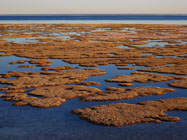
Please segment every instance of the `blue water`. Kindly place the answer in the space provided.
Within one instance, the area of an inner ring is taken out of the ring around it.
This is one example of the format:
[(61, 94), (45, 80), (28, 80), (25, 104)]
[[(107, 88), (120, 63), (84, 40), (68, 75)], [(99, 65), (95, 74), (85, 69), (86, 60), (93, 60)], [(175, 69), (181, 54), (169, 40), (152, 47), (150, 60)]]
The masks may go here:
[(157, 15), (133, 14), (91, 14), (77, 15), (79, 14), (70, 15), (66, 14), (68, 15), (0, 15), (0, 23), (9, 23), (17, 21), (15, 22), (18, 23), (47, 23), (45, 22), (54, 23), (127, 23), (154, 24), (187, 24), (187, 15)]
[(87, 14), (81, 15), (70, 15), (66, 14), (68, 15), (2, 15), (0, 16), (0, 20), (187, 20), (187, 15), (149, 15), (141, 14), (143, 15), (133, 14), (97, 14), (85, 15)]
[[(180, 111), (181, 112), (174, 111), (167, 113), (172, 116), (177, 116), (182, 119), (177, 123), (171, 122), (163, 122), (160, 124), (153, 123), (130, 125), (132, 126), (116, 127), (111, 127), (93, 124), (85, 120), (81, 120), (78, 115), (74, 115), (70, 112), (75, 109), (88, 107), (96, 105), (104, 105), (114, 103), (130, 103), (135, 104), (140, 101), (153, 100), (181, 97), (187, 97), (185, 89), (173, 88), (177, 90), (176, 92), (168, 93), (163, 95), (157, 96), (138, 97), (133, 99), (127, 100), (115, 101), (93, 102), (82, 102), (78, 99), (67, 100), (67, 102), (62, 105), (58, 107), (46, 109), (40, 108), (36, 108), (28, 106), (18, 107), (14, 107), (12, 102), (2, 101), (4, 100), (0, 99), (0, 140), (16, 140), (14, 139), (23, 140), (97, 140), (138, 140), (145, 140), (147, 139), (158, 140), (162, 139), (167, 140), (186, 140), (187, 119), (186, 112)], [(115, 65), (110, 65), (106, 66), (99, 66), (98, 68), (102, 70), (106, 70), (108, 74), (101, 76), (97, 76), (89, 77), (87, 81), (94, 81), (101, 82), (102, 86), (96, 86), (104, 91), (108, 86), (119, 87), (116, 83), (110, 83), (105, 81), (105, 79), (111, 78), (117, 75), (123, 74), (127, 75), (137, 70), (118, 70)], [(1, 57), (0, 66), (1, 64), (0, 72), (5, 73), (9, 71), (16, 71), (23, 72), (28, 71), (33, 72), (37, 72), (41, 71), (40, 67), (25, 69), (16, 68), (19, 64), (14, 65), (10, 65), (9, 62), (13, 61), (22, 60), (30, 60), (32, 59), (13, 56), (7, 56), (5, 57)], [(171, 88), (166, 84), (173, 81), (166, 82), (146, 83), (140, 83), (134, 82), (135, 86), (132, 87), (153, 86), (158, 86), (167, 88)], [(62, 66), (62, 65), (79, 66), (76, 64), (69, 64), (61, 60), (49, 59), (54, 61), (53, 66)], [(136, 66), (137, 69), (143, 68), (143, 66)]]
[[(168, 93), (160, 96), (156, 96), (138, 97), (133, 99), (127, 100), (116, 101), (96, 102), (82, 102), (77, 99), (68, 100), (67, 102), (62, 105), (58, 107), (46, 109), (40, 108), (36, 108), (28, 106), (18, 107), (14, 107), (12, 102), (2, 101), (4, 100), (0, 99), (0, 140), (16, 140), (14, 139), (23, 140), (97, 140), (138, 140), (144, 140), (148, 139), (157, 140), (163, 139), (164, 140), (186, 140), (187, 119), (186, 112), (181, 111), (179, 112), (176, 111), (168, 112), (171, 116), (177, 116), (182, 119), (178, 123), (168, 122), (163, 122), (160, 124), (153, 123), (130, 125), (132, 126), (116, 127), (111, 127), (93, 124), (85, 120), (81, 120), (78, 115), (74, 115), (70, 112), (75, 109), (88, 107), (96, 105), (104, 105), (114, 103), (132, 103), (134, 104), (140, 101), (153, 100), (172, 98), (181, 97), (187, 97), (185, 89), (173, 88), (178, 91), (172, 93)], [(119, 87), (116, 83), (109, 83), (104, 81), (105, 79), (113, 77), (117, 75), (124, 74), (128, 75), (137, 70), (119, 70), (113, 65), (106, 66), (99, 66), (98, 68), (102, 70), (106, 70), (108, 74), (101, 76), (95, 76), (91, 77), (86, 81), (96, 81), (102, 83), (102, 85), (97, 87), (105, 91), (106, 87), (110, 86)], [(25, 58), (13, 56), (9, 56), (7, 57), (1, 57), (2, 60), (0, 62), (1, 67), (0, 72), (5, 73), (12, 70), (21, 72), (28, 71), (33, 72), (42, 71), (39, 67), (32, 69), (21, 69), (16, 67), (20, 64), (14, 65), (10, 65), (9, 62), (19, 60), (30, 60), (29, 58)], [(169, 82), (146, 83), (134, 83), (135, 87), (150, 86), (156, 86), (165, 87), (169, 88), (170, 87), (166, 84), (173, 81), (167, 81)], [(51, 66), (60, 66), (64, 65), (79, 66), (76, 64), (70, 64), (66, 63), (61, 60), (53, 60), (54, 62)], [(136, 66), (137, 69), (142, 68), (142, 66)]]
[[(117, 127), (111, 127), (93, 124), (85, 120), (81, 120), (78, 115), (71, 114), (71, 111), (75, 109), (89, 107), (97, 105), (105, 105), (115, 103), (126, 103), (135, 104), (140, 101), (164, 99), (182, 97), (187, 97), (186, 89), (176, 88), (167, 86), (173, 81), (165, 81), (167, 82), (143, 83), (134, 82), (132, 88), (136, 87), (151, 86), (157, 86), (165, 88), (171, 88), (176, 89), (176, 92), (169, 93), (158, 96), (154, 96), (138, 97), (133, 99), (116, 101), (92, 102), (83, 102), (78, 99), (67, 100), (67, 102), (58, 107), (46, 109), (40, 108), (36, 108), (28, 106), (18, 107), (14, 107), (12, 102), (8, 102), (0, 98), (0, 140), (71, 140), (140, 140), (186, 140), (187, 138), (186, 134), (187, 126), (187, 118), (186, 111), (172, 111), (166, 112), (171, 116), (176, 116), (182, 118), (178, 123), (170, 122), (163, 122), (160, 124), (153, 123), (141, 124), (137, 124), (129, 126)], [(120, 70), (113, 64), (106, 66), (98, 66), (97, 68), (107, 71), (107, 75), (89, 77), (86, 81), (94, 81), (102, 83), (100, 86), (94, 86), (96, 87), (104, 91), (105, 91), (108, 86), (116, 87), (120, 87), (118, 83), (114, 83), (106, 82), (105, 80), (113, 77), (119, 75), (129, 75), (134, 72), (145, 67), (143, 66), (139, 66), (129, 65), (129, 67), (135, 66), (137, 70)], [(34, 63), (35, 68), (18, 68), (18, 66), (22, 64), (10, 65), (9, 63), (13, 61), (22, 60), (28, 61), (33, 59), (14, 56), (7, 56), (3, 57), (0, 57), (0, 73), (7, 73), (8, 71), (27, 72), (40, 72), (42, 71), (41, 67), (37, 67)], [(51, 67), (64, 66), (72, 66), (79, 67), (79, 69), (84, 69), (89, 67), (82, 67), (77, 64), (70, 64), (63, 61), (59, 59), (48, 59), (54, 61)], [(35, 41), (36, 38), (7, 39), (6, 42), (29, 43)], [(117, 46), (123, 49), (131, 49), (130, 47), (126, 46)], [(159, 73), (162, 75), (175, 75), (173, 74), (165, 74)], [(61, 39), (63, 40), (68, 38), (62, 36)], [(6, 85), (0, 84), (0, 87), (8, 86)], [(29, 20), (24, 20), (29, 23), (32, 22)], [(162, 42), (156, 42), (162, 46)], [(27, 62), (24, 64), (28, 65), (30, 63)], [(58, 20), (53, 20), (51, 21), (55, 22)], [(10, 23), (13, 23), (13, 19)], [(20, 20), (21, 24), (23, 20)], [(0, 93), (4, 93), (1, 90)], [(78, 33), (72, 33), (75, 34), (80, 34)], [(152, 44), (153, 46), (156, 44)]]
[[(157, 96), (138, 97), (133, 99), (116, 101), (92, 102), (82, 102), (78, 99), (67, 100), (67, 102), (58, 107), (46, 109), (40, 108), (36, 108), (28, 106), (18, 107), (14, 107), (12, 102), (3, 101), (3, 99), (0, 99), (0, 140), (16, 140), (14, 139), (23, 140), (90, 140), (134, 140), (147, 140), (145, 139), (158, 140), (162, 139), (167, 140), (186, 140), (187, 118), (186, 111), (182, 111), (178, 112), (176, 111), (168, 112), (169, 115), (173, 116), (177, 116), (182, 119), (177, 123), (171, 122), (163, 122), (160, 124), (153, 123), (130, 125), (132, 126), (116, 127), (111, 127), (93, 124), (85, 120), (81, 120), (78, 115), (71, 114), (71, 111), (75, 109), (89, 107), (97, 105), (103, 105), (115, 103), (127, 103), (136, 104), (137, 102), (149, 100), (155, 100), (171, 98), (182, 97), (187, 97), (186, 90), (178, 88), (173, 88), (177, 90), (176, 92), (168, 93), (163, 95)], [(106, 75), (89, 77), (87, 81), (95, 81), (103, 83), (101, 86), (95, 86), (105, 91), (108, 86), (117, 87), (121, 87), (116, 83), (105, 82), (105, 79), (111, 78), (117, 75), (129, 75), (137, 70), (118, 70), (116, 66), (112, 64), (107, 66), (98, 66), (99, 69), (108, 71)], [(42, 71), (40, 67), (24, 69), (16, 67), (21, 64), (11, 65), (8, 63), (12, 61), (23, 60), (32, 60), (32, 59), (13, 56), (7, 56), (5, 57), (1, 57), (0, 66), (0, 73), (6, 73), (9, 71), (15, 71), (24, 72), (28, 71), (33, 72), (38, 72)], [(140, 83), (134, 82), (134, 87), (153, 86), (157, 86), (161, 87), (170, 88), (167, 84), (173, 81), (167, 81), (167, 82), (145, 83)], [(52, 59), (48, 60), (53, 60), (52, 67), (59, 66), (67, 65), (72, 66), (79, 66), (76, 64), (69, 64), (60, 60)], [(145, 68), (142, 66), (134, 66), (138, 69)], [(80, 67), (81, 70), (86, 67)], [(131, 67), (133, 66), (129, 65)]]

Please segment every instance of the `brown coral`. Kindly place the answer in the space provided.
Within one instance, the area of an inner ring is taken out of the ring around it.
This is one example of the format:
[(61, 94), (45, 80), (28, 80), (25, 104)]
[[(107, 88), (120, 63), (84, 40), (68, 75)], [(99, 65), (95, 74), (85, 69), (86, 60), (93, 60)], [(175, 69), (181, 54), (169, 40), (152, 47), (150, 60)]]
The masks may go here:
[(173, 80), (174, 78), (169, 76), (165, 76), (151, 73), (137, 72), (133, 72), (135, 73), (131, 73), (131, 75), (120, 75), (115, 77), (111, 79), (108, 79), (105, 81), (110, 82), (115, 82), (126, 83), (139, 82), (143, 83), (150, 82), (159, 82)]
[(87, 80), (88, 77), (91, 76), (103, 75), (107, 73), (106, 72), (98, 69), (84, 69), (86, 70), (69, 71), (61, 70), (63, 71), (53, 72), (43, 72), (42, 74), (38, 73), (33, 73), (29, 74), (25, 73), (21, 73), (16, 79), (12, 80), (10, 80), (0, 79), (0, 83), (14, 85), (9, 87), (11, 89), (16, 89), (33, 88), (45, 86), (53, 86), (69, 84), (73, 83), (77, 83), (81, 81)]
[(173, 65), (158, 67), (153, 67), (149, 69), (140, 69), (140, 71), (147, 71), (152, 72), (167, 73), (171, 73), (181, 75), (187, 75), (187, 64), (176, 64), (178, 65)]
[(35, 68), (35, 66), (31, 65), (19, 65), (18, 68)]
[(15, 103), (14, 105), (17, 106), (21, 106), (30, 105), (34, 107), (47, 108), (52, 107), (56, 107), (61, 105), (62, 103), (66, 102), (66, 100), (58, 97), (49, 98), (45, 98), (41, 99), (34, 97), (28, 97), (24, 98), (24, 99), (20, 101)]
[(120, 100), (129, 99), (141, 96), (145, 96), (160, 95), (164, 94), (168, 92), (173, 92), (176, 90), (167, 88), (153, 87), (143, 87), (127, 89), (128, 88), (118, 88), (110, 87), (112, 88), (108, 88), (106, 93), (101, 94), (97, 95), (96, 93), (96, 95), (84, 97), (82, 100), (85, 101), (109, 101)]
[(129, 104), (123, 103), (106, 105), (98, 106), (82, 109), (73, 110), (74, 115), (75, 114), (79, 114), (82, 119), (86, 119), (97, 124), (100, 124), (110, 126), (122, 126), (135, 124), (140, 123), (154, 122), (169, 121), (175, 122), (180, 120), (180, 118), (167, 116), (165, 112), (173, 110), (181, 110), (186, 111), (187, 109), (187, 98), (175, 98), (173, 99), (162, 100), (154, 101), (147, 101), (139, 103), (142, 105)]
[(187, 79), (183, 80), (175, 81), (174, 82), (167, 84), (174, 87), (182, 88), (185, 88), (186, 90), (187, 86)]
[(102, 91), (98, 89), (93, 87), (79, 86), (50, 86), (52, 87), (47, 87), (37, 88), (29, 93), (31, 95), (37, 96), (41, 96), (46, 98), (59, 97), (66, 99), (70, 99), (75, 98), (84, 97), (100, 93), (102, 93)]

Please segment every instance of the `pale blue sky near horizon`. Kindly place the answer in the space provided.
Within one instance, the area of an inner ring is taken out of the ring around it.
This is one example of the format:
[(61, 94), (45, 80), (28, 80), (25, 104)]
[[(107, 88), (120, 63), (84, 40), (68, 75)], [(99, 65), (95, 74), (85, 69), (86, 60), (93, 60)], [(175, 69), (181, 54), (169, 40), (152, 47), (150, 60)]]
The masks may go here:
[(24, 0), (0, 0), (0, 14), (187, 14), (187, 0), (34, 0), (30, 1)]

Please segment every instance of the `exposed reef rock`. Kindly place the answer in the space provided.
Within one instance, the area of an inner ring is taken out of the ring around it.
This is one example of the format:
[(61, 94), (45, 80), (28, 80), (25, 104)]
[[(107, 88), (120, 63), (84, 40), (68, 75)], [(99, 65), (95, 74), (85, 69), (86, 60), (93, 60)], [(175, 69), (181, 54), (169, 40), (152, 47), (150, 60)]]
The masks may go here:
[(167, 88), (153, 87), (146, 87), (130, 88), (131, 89), (125, 88), (118, 88), (110, 87), (112, 88), (108, 88), (106, 93), (99, 94), (92, 95), (94, 96), (88, 96), (81, 99), (84, 101), (109, 101), (120, 100), (129, 99), (141, 96), (145, 96), (160, 95), (164, 94), (168, 92), (173, 92), (176, 90)]
[(94, 123), (99, 124), (110, 126), (114, 126), (118, 127), (120, 126), (131, 125), (139, 123), (143, 123), (154, 122), (160, 123), (162, 121), (176, 122), (180, 120), (180, 119), (181, 118), (168, 116), (165, 112), (175, 110), (187, 111), (187, 98), (175, 98), (173, 99), (162, 100), (154, 101), (147, 101), (138, 103), (141, 105), (139, 105), (122, 103), (117, 104), (113, 104), (98, 106), (87, 108), (82, 109), (78, 109), (71, 111), (75, 114), (78, 114), (82, 118)]
[(127, 83), (137, 82), (144, 83), (159, 82), (165, 81), (169, 81), (174, 79), (174, 77), (160, 75), (151, 73), (137, 72), (133, 72), (135, 73), (131, 73), (131, 75), (120, 75), (115, 77), (111, 79), (107, 79), (106, 81), (108, 82), (112, 82)]
[(187, 86), (187, 79), (183, 80), (175, 81), (174, 82), (167, 84), (174, 87), (182, 88), (185, 88), (186, 90)]
[(178, 65), (173, 65), (158, 67), (153, 67), (149, 69), (141, 69), (138, 71), (143, 71), (154, 72), (165, 73), (169, 73), (181, 75), (187, 75), (187, 64), (176, 64)]

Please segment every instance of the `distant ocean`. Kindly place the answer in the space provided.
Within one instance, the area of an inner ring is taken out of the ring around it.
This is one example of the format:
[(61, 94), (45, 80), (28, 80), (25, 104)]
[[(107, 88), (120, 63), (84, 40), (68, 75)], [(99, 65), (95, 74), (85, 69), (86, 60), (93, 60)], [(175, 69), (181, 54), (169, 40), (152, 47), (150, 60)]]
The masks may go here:
[(187, 15), (155, 15), (135, 14), (109, 14), (87, 14), (81, 15), (83, 14), (76, 14), (72, 15), (66, 14), (68, 15), (0, 15), (0, 23), (78, 23), (76, 24), (81, 23), (98, 23), (96, 24), (105, 23), (113, 23), (120, 24), (118, 23), (135, 24), (187, 24)]

